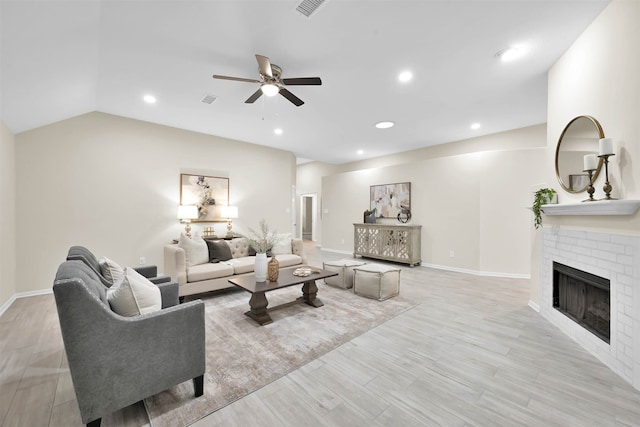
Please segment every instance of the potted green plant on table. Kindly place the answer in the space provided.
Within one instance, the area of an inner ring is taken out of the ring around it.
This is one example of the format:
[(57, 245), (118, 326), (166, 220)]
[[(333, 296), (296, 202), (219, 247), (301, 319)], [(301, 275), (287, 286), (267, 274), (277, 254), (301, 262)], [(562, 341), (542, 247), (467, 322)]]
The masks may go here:
[(537, 230), (542, 224), (542, 219), (541, 214), (544, 213), (542, 209), (542, 205), (553, 203), (557, 203), (557, 194), (554, 189), (546, 188), (541, 188), (534, 193), (534, 200), (532, 208), (534, 215), (534, 225)]
[(363, 218), (363, 222), (366, 223), (376, 223), (376, 215), (375, 217), (376, 212), (376, 208), (375, 207), (371, 209), (369, 209), (364, 211)]

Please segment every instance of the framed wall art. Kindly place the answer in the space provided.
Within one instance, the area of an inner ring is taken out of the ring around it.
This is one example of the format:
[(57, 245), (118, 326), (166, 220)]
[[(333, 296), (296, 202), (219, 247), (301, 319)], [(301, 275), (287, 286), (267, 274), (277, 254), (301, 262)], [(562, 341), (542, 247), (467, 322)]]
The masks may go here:
[(400, 213), (404, 210), (410, 210), (411, 206), (411, 182), (398, 183), (379, 185), (374, 185), (370, 186), (370, 209), (376, 209), (375, 214), (377, 218), (397, 218)]
[(187, 174), (180, 174), (180, 205), (197, 205), (199, 217), (191, 222), (223, 222), (227, 219), (222, 217), (221, 210), (221, 206), (227, 206), (229, 201), (229, 178)]

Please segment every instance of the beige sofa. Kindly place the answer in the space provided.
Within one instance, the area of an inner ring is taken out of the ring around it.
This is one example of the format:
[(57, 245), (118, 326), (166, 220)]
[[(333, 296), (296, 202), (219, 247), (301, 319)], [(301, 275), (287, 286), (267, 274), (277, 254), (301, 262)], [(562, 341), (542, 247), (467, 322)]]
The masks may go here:
[[(230, 248), (233, 258), (227, 261), (222, 261), (218, 263), (206, 263), (187, 266), (185, 250), (177, 244), (165, 245), (164, 250), (164, 274), (169, 276), (179, 284), (179, 297), (233, 287), (228, 280), (234, 276), (247, 275), (253, 273), (255, 256), (249, 256), (249, 246), (246, 240), (241, 238), (236, 238), (226, 241)], [(304, 251), (303, 240), (294, 238), (291, 241), (291, 254), (280, 254), (276, 255), (280, 268), (293, 266), (308, 263)]]

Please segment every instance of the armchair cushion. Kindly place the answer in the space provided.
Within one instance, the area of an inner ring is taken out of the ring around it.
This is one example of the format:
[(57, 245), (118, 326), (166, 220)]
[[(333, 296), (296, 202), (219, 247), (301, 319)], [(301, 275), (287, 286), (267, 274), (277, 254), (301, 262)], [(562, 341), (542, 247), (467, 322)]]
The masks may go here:
[(122, 279), (115, 283), (107, 292), (107, 299), (113, 311), (122, 316), (132, 317), (160, 310), (162, 306), (162, 302), (160, 290), (157, 286), (131, 268), (127, 267), (124, 271)]
[(209, 251), (207, 244), (200, 236), (196, 235), (192, 238), (187, 237), (184, 233), (181, 233), (178, 243), (178, 246), (184, 249), (186, 258), (186, 265), (189, 266), (197, 265), (206, 263), (210, 260)]

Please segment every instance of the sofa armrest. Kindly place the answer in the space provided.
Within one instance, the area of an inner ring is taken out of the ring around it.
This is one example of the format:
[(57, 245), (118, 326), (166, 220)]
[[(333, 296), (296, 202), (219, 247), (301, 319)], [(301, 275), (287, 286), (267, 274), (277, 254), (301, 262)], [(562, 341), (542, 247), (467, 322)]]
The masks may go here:
[(304, 243), (302, 239), (297, 238), (293, 238), (292, 241), (292, 253), (301, 257), (302, 259), (302, 264), (307, 264), (307, 258), (304, 251)]
[(162, 304), (162, 309), (174, 306), (179, 304), (179, 286), (177, 282), (165, 282), (156, 284), (161, 292)]
[(144, 266), (135, 268), (133, 269), (143, 276), (148, 279), (153, 278), (157, 276), (157, 266), (153, 265), (147, 265), (149, 266)]
[(184, 250), (176, 244), (164, 246), (164, 273), (169, 276), (181, 286), (183, 286), (187, 283), (186, 268), (186, 255)]

